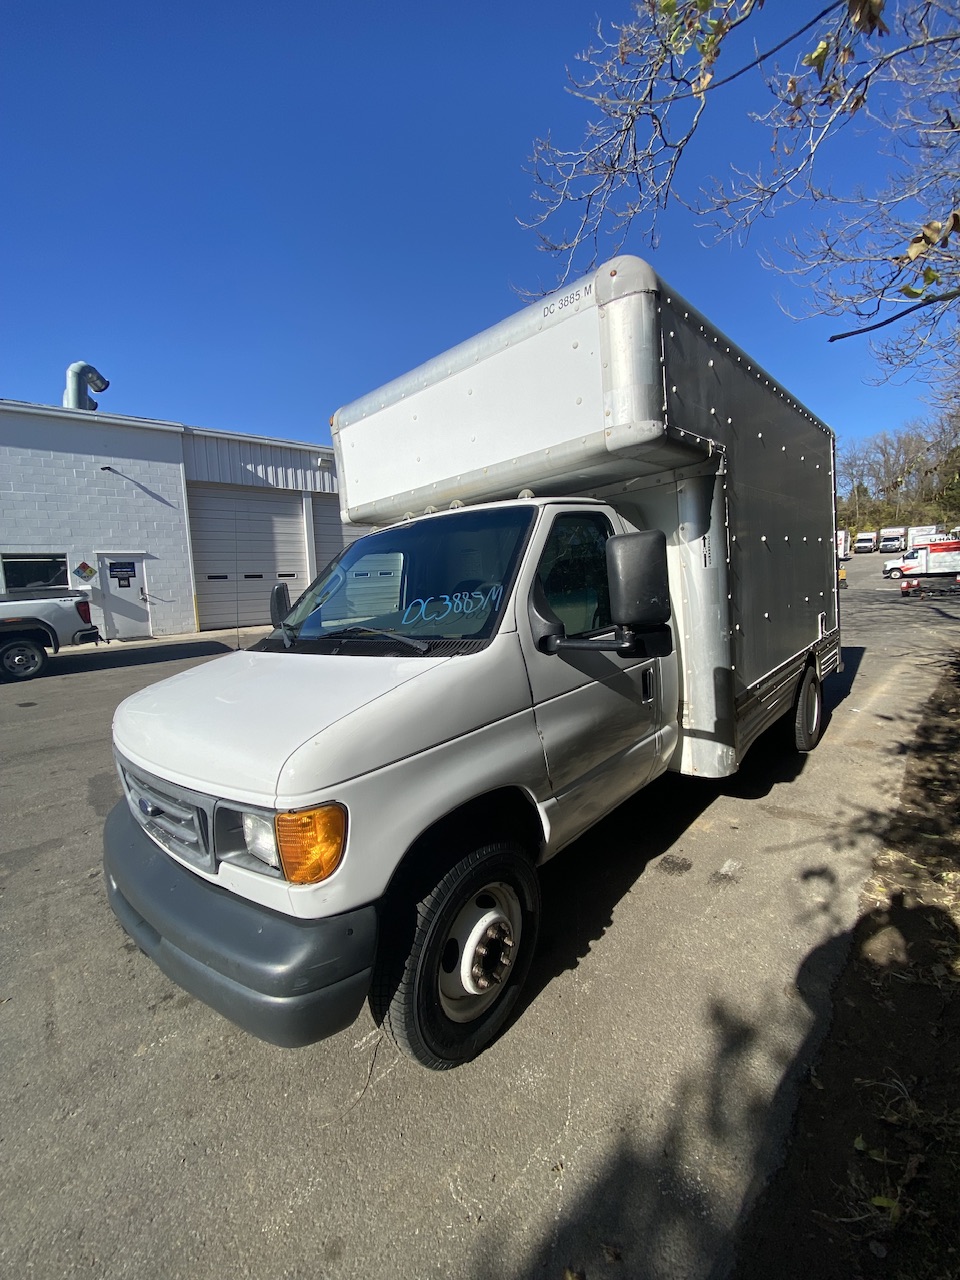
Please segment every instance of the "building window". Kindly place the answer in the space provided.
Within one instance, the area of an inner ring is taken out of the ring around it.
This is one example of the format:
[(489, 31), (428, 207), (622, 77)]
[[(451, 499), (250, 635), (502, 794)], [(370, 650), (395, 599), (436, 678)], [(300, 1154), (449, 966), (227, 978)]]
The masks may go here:
[(1, 556), (5, 589), (9, 591), (53, 587), (68, 587), (68, 583), (66, 555), (58, 554), (7, 554)]

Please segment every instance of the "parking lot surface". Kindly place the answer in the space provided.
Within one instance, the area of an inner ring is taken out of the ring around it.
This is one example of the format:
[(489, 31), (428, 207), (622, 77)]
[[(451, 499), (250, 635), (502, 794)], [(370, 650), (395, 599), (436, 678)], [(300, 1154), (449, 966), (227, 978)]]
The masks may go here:
[(826, 685), (829, 720), (821, 746), (807, 758), (784, 756), (770, 736), (756, 745), (738, 776), (722, 784), (664, 777), (545, 867), (543, 940), (522, 1010), (502, 1038), (477, 1061), (451, 1073), (429, 1073), (399, 1055), (366, 1015), (340, 1036), (304, 1050), (281, 1050), (252, 1039), (173, 986), (126, 938), (106, 904), (100, 866), (102, 821), (120, 794), (110, 750), (111, 713), (124, 695), (237, 645), (233, 635), (178, 638), (62, 656), (38, 681), (0, 687), (3, 766), (0, 775), (2, 1151), (0, 1265), (8, 1276), (139, 1278), (439, 1276), (478, 1280), (524, 1280), (573, 1272), (667, 1280), (723, 1276), (739, 1216), (779, 1160), (798, 1077), (828, 1024), (830, 980), (841, 965), (864, 879), (898, 794), (908, 745), (947, 655), (960, 645), (960, 601), (902, 601), (874, 555), (853, 558), (841, 600), (845, 670)]

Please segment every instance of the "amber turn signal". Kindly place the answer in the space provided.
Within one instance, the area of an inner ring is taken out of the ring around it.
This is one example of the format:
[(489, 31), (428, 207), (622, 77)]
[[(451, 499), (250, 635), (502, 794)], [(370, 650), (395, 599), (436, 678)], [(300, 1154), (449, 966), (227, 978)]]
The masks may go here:
[(314, 809), (293, 813), (281, 813), (276, 816), (275, 825), (279, 853), (284, 873), (288, 881), (295, 884), (314, 884), (326, 879), (335, 871), (341, 860), (345, 844), (346, 828), (346, 810), (338, 804), (327, 804)]

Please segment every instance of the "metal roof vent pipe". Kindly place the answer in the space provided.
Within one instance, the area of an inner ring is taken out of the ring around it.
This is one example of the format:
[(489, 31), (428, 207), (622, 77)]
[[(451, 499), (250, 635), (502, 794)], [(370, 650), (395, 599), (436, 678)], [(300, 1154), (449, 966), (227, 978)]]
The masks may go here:
[(66, 371), (66, 384), (62, 402), (63, 406), (68, 408), (95, 411), (98, 406), (88, 393), (88, 387), (99, 393), (109, 388), (109, 382), (91, 365), (83, 361), (78, 361), (71, 364)]

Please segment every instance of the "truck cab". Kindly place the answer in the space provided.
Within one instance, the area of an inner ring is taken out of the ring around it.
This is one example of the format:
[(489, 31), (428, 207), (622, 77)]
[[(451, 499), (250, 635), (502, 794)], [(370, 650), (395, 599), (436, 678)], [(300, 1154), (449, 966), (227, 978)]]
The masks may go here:
[(882, 573), (884, 577), (898, 580), (908, 575), (912, 572), (917, 572), (921, 566), (925, 566), (926, 548), (914, 548), (893, 559), (886, 561), (883, 566)]
[[(291, 609), (279, 601), (277, 628), (249, 650), (134, 695), (119, 708), (113, 730), (126, 803), (108, 827), (108, 889), (114, 910), (143, 948), (193, 992), (262, 1038), (288, 1045), (310, 1042), (353, 1021), (372, 983), (379, 937), (389, 936), (409, 877), (426, 875), (442, 849), (457, 868), (456, 850), (486, 850), (462, 874), (494, 876), (460, 902), (452, 928), (461, 965), (440, 981), (441, 1016), (422, 1028), (411, 1010), (395, 1014), (397, 1038), (428, 1066), (446, 1065), (470, 1055), (510, 1009), (493, 988), (519, 981), (531, 951), (538, 911), (533, 869), (671, 763), (678, 740), (678, 673), (671, 628), (665, 537), (658, 531), (637, 531), (602, 502), (530, 500), (464, 509), (391, 526), (351, 543)], [(200, 953), (212, 927), (233, 955), (229, 977), (216, 966), (181, 960)], [(162, 923), (146, 904), (159, 879), (165, 886)], [(306, 921), (313, 921), (308, 981), (300, 965)], [(263, 908), (269, 912), (270, 974), (264, 972)], [(186, 890), (195, 877), (209, 888), (199, 896)]]

